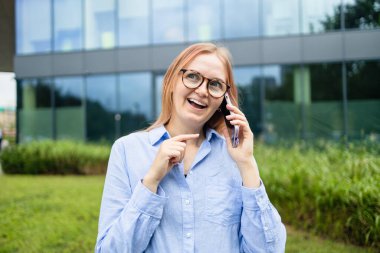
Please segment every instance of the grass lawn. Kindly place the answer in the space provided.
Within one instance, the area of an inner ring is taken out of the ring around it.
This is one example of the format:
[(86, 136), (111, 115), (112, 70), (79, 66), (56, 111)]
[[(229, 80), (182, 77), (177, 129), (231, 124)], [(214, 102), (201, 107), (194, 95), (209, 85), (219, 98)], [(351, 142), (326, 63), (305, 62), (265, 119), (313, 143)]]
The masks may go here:
[[(100, 202), (104, 180), (104, 176), (16, 176), (0, 175), (0, 253), (11, 252), (93, 252), (97, 233), (97, 226)], [(362, 253), (371, 251), (342, 243), (323, 239), (288, 227), (287, 252), (334, 253), (349, 252)]]

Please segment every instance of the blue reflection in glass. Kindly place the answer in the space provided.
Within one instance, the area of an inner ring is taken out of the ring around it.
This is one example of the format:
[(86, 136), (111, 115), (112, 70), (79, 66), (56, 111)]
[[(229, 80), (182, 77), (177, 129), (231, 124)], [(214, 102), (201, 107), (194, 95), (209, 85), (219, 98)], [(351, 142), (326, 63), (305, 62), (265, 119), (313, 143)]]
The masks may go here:
[(51, 51), (51, 7), (50, 0), (16, 0), (16, 50), (17, 54), (43, 53)]
[(225, 18), (224, 24), (225, 28), (225, 37), (228, 38), (253, 37), (259, 36), (259, 0), (236, 0), (234, 1), (224, 0)]
[(119, 0), (118, 17), (119, 24), (118, 25), (118, 30), (119, 46), (144, 45), (149, 44), (149, 4), (148, 0)]
[(177, 1), (152, 1), (153, 9), (153, 43), (159, 43), (184, 42), (184, 0), (179, 0)]
[(83, 31), (82, 20), (82, 2), (75, 0), (54, 0), (54, 51), (66, 51), (81, 50), (83, 47), (83, 41), (82, 36)]
[(189, 41), (207, 41), (220, 39), (221, 35), (220, 14), (220, 0), (211, 0), (207, 1), (199, 0), (192, 0), (189, 4), (188, 8), (189, 16), (188, 14), (189, 22), (188, 20)]
[(299, 15), (299, 0), (264, 0), (263, 3), (263, 35), (265, 36), (288, 35), (293, 34), (297, 34), (300, 32)]
[(85, 49), (101, 49), (113, 48), (115, 45), (115, 4), (114, 0), (109, 1), (97, 0), (85, 0)]

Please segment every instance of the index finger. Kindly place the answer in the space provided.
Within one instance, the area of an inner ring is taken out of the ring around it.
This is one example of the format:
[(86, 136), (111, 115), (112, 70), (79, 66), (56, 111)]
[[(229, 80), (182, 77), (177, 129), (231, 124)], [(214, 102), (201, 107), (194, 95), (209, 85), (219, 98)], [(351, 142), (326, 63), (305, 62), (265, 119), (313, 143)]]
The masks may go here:
[(199, 137), (199, 134), (181, 134), (183, 135), (178, 135), (172, 138), (173, 140), (178, 141), (184, 141), (192, 139), (195, 139)]

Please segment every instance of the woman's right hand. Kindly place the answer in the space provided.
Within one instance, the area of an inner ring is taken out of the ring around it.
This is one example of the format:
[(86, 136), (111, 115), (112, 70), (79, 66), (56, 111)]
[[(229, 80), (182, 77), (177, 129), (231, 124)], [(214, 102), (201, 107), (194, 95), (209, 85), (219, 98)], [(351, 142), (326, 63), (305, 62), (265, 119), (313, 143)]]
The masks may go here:
[(153, 192), (157, 192), (157, 187), (160, 182), (172, 168), (175, 164), (179, 163), (183, 160), (185, 153), (186, 145), (186, 141), (192, 139), (197, 139), (199, 136), (199, 134), (182, 134), (174, 137), (163, 141), (158, 151), (155, 159), (152, 165), (143, 180), (143, 184)]

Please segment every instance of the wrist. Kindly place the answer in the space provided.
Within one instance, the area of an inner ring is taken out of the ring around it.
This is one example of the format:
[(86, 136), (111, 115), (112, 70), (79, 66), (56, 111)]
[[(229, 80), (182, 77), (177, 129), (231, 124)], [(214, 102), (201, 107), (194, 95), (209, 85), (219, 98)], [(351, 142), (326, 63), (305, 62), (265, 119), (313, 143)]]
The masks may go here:
[(157, 192), (158, 184), (159, 186), (160, 181), (155, 178), (155, 177), (148, 173), (144, 176), (144, 177), (142, 181), (143, 185), (145, 186), (151, 191), (155, 193)]

